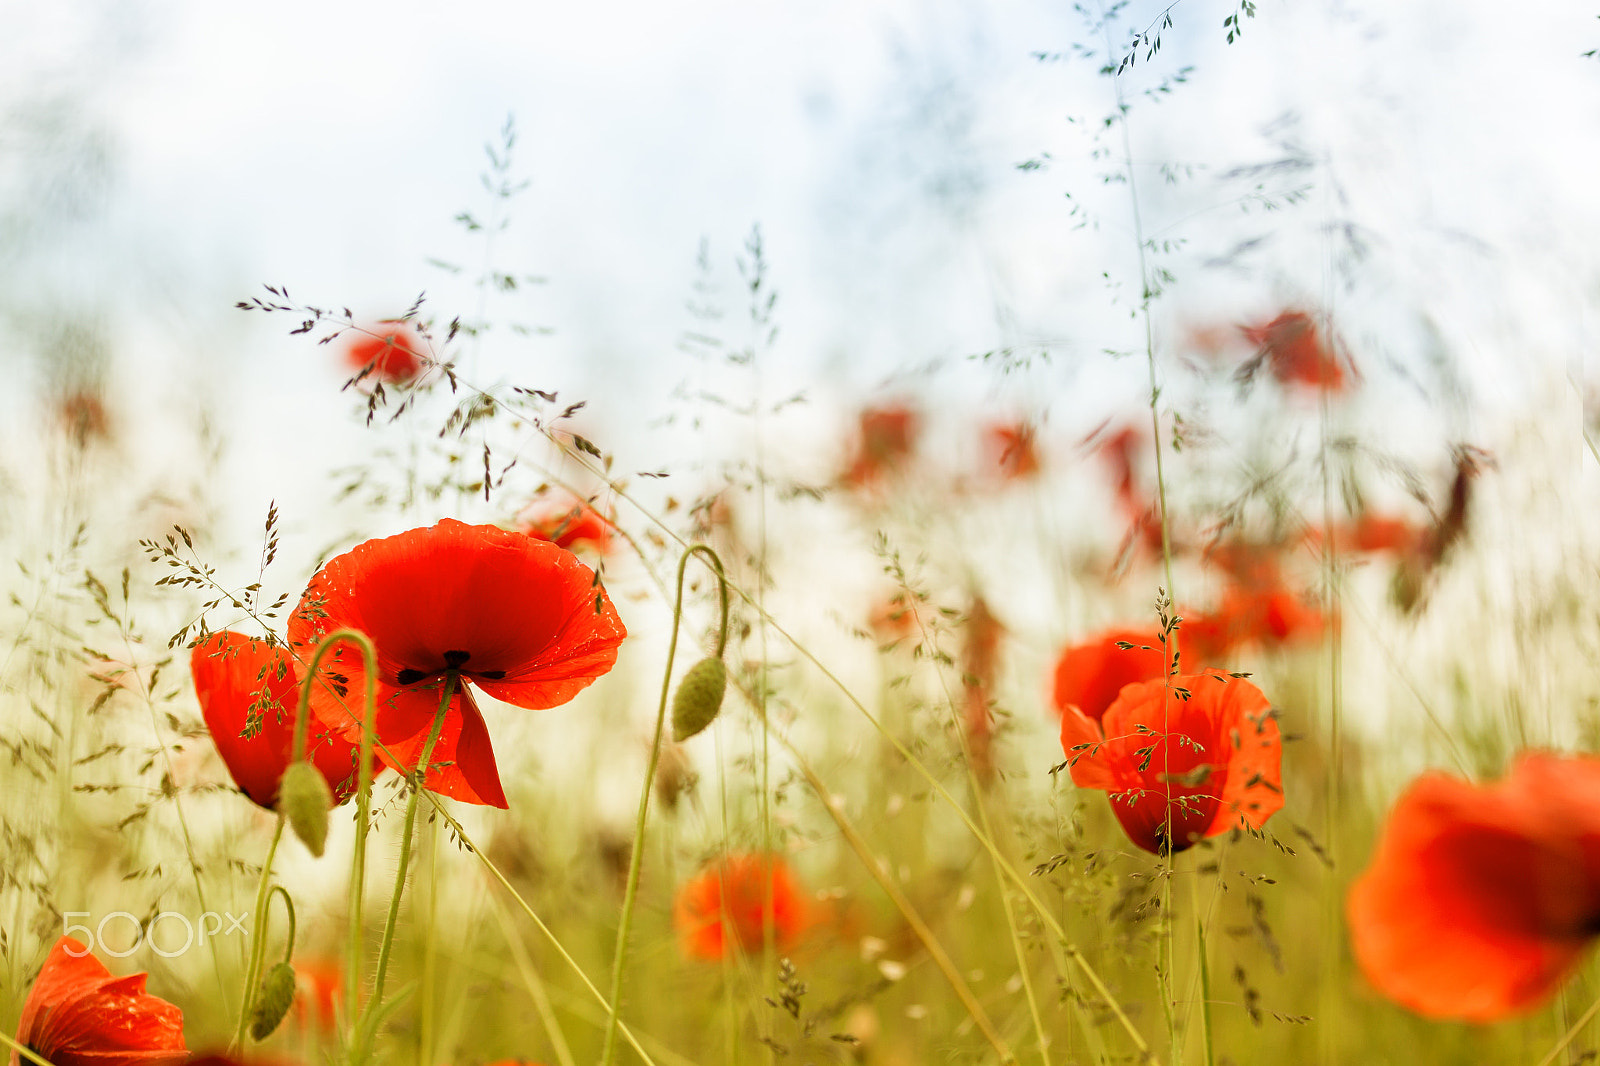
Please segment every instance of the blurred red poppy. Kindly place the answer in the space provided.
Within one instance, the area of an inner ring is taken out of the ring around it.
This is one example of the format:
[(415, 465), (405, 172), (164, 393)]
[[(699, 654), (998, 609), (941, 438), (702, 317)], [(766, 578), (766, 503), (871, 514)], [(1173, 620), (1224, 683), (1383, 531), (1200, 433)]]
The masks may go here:
[(344, 975), (342, 966), (338, 961), (330, 959), (304, 960), (296, 957), (294, 964), (296, 979), (295, 1011), (303, 1020), (308, 1014), (312, 1025), (324, 1031), (333, 1031), (337, 1018), (337, 1006), (343, 995)]
[[(55, 943), (24, 1003), (15, 1040), (57, 1066), (169, 1066), (186, 1062), (189, 1056), (184, 1043), (182, 1012), (178, 1007), (145, 992), (146, 973), (138, 973), (119, 978), (112, 975), (79, 940), (64, 936)], [(10, 1066), (20, 1066), (21, 1054), (11, 1051)]]
[(1214, 662), (1224, 659), (1234, 651), (1245, 645), (1288, 646), (1316, 639), (1325, 628), (1325, 618), (1318, 609), (1308, 604), (1299, 596), (1280, 586), (1250, 587), (1234, 585), (1225, 590), (1222, 601), (1216, 610), (1203, 616), (1185, 619), (1181, 633), (1181, 647), (1186, 649), (1185, 660)]
[(920, 429), (921, 417), (907, 405), (893, 404), (864, 410), (859, 417), (859, 436), (855, 454), (843, 476), (844, 483), (852, 487), (861, 488), (877, 482), (882, 476), (899, 468), (910, 458)]
[[(275, 807), (279, 783), (292, 755), (294, 720), (298, 699), (298, 680), (290, 657), (283, 647), (224, 630), (195, 645), (191, 652), (191, 674), (205, 722), (221, 757), (239, 788), (255, 803), (270, 810)], [(312, 721), (308, 730), (307, 757), (320, 771), (340, 803), (355, 791), (356, 747)]]
[(1025, 422), (994, 423), (986, 428), (984, 438), (992, 469), (996, 469), (1003, 478), (1010, 480), (1024, 479), (1039, 473), (1041, 466), (1036, 446), (1034, 428)]
[(979, 781), (987, 783), (994, 777), (993, 742), (993, 723), (990, 709), (999, 662), (1000, 645), (1005, 629), (989, 608), (983, 596), (975, 596), (967, 617), (961, 664), (965, 697), (964, 722), (968, 753), (973, 770)]
[(1397, 800), (1380, 835), (1370, 866), (1352, 887), (1346, 904), (1355, 958), (1379, 992), (1416, 1012), (1431, 1017), (1486, 1022), (1531, 1010), (1551, 997), (1600, 930), (1600, 759), (1535, 753), (1520, 756), (1505, 781), (1478, 786), (1439, 772), (1417, 778)]
[(674, 906), (674, 922), (684, 954), (691, 958), (719, 961), (732, 948), (746, 952), (761, 951), (768, 914), (775, 944), (781, 949), (792, 945), (809, 923), (806, 901), (788, 866), (776, 855), (734, 854), (712, 863), (680, 887)]
[(590, 549), (602, 554), (609, 549), (614, 528), (611, 516), (602, 514), (587, 502), (570, 493), (557, 491), (541, 495), (516, 518), (516, 525), (519, 531), (538, 540), (548, 541), (568, 550)]
[[(1099, 721), (1127, 685), (1163, 677), (1165, 672), (1165, 653), (1156, 633), (1125, 629), (1113, 629), (1064, 650), (1054, 671), (1053, 702), (1058, 714), (1065, 714), (1074, 707), (1091, 721)], [(1122, 644), (1132, 645), (1124, 650)]]
[[(466, 802), (507, 806), (488, 733), (467, 681), (500, 700), (533, 710), (561, 705), (611, 669), (626, 630), (594, 573), (567, 550), (508, 530), (446, 519), (433, 526), (366, 542), (327, 563), (312, 580), (289, 623), (289, 644), (306, 658), (324, 635), (347, 626), (369, 634), (378, 654), (377, 729), (382, 761), (405, 773), (415, 768), (434, 721), (447, 675), (459, 679), (424, 777), (426, 788)], [(355, 647), (342, 643), (325, 657), (312, 691), (312, 708), (327, 726), (358, 741), (365, 699), (362, 660)]]
[(1259, 828), (1282, 806), (1280, 734), (1269, 702), (1260, 690), (1247, 681), (1212, 671), (1199, 674), (1147, 681), (1126, 688), (1098, 722), (1072, 707), (1063, 715), (1061, 741), (1076, 787), (1107, 791), (1113, 812), (1133, 844), (1158, 854), (1186, 849), (1202, 839), (1235, 828)]
[(365, 376), (387, 384), (402, 384), (418, 376), (425, 365), (424, 352), (426, 345), (411, 326), (400, 320), (386, 320), (370, 331), (355, 332), (345, 349), (345, 362), (352, 372), (359, 375), (366, 371)]
[(1346, 386), (1343, 361), (1332, 345), (1323, 339), (1313, 318), (1305, 312), (1295, 310), (1282, 313), (1266, 325), (1241, 327), (1241, 331), (1250, 342), (1258, 347), (1258, 354), (1245, 366), (1254, 368), (1264, 362), (1280, 383), (1338, 392)]

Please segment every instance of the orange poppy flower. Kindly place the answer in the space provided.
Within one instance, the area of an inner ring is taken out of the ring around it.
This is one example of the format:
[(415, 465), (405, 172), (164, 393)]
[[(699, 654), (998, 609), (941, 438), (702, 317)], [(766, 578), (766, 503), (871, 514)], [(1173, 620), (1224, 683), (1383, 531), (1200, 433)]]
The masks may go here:
[[(427, 789), (467, 802), (506, 807), (488, 732), (467, 681), (495, 698), (535, 710), (564, 704), (612, 667), (626, 630), (592, 571), (568, 551), (508, 530), (446, 519), (433, 526), (366, 542), (327, 563), (312, 580), (289, 623), (289, 644), (306, 658), (324, 635), (347, 626), (367, 633), (376, 645), (378, 661), (377, 728), (382, 761), (405, 773), (416, 767), (438, 709), (446, 676), (454, 673), (459, 679), (424, 777)], [(342, 643), (325, 658), (312, 693), (312, 709), (327, 726), (358, 741), (365, 700), (362, 660), (356, 648)]]
[(388, 384), (403, 384), (418, 376), (425, 366), (424, 352), (426, 345), (410, 326), (399, 320), (385, 320), (373, 331), (355, 333), (345, 349), (345, 362), (350, 370), (358, 375), (367, 370), (366, 377)]
[[(76, 939), (64, 936), (55, 943), (23, 1005), (16, 1041), (58, 1066), (176, 1066), (187, 1061), (181, 1009), (145, 991), (146, 973), (115, 977)], [(10, 1066), (21, 1066), (21, 1054), (11, 1051)]]
[(722, 959), (731, 946), (743, 952), (760, 951), (764, 941), (765, 916), (770, 912), (774, 943), (781, 949), (793, 945), (808, 923), (807, 904), (788, 866), (776, 855), (734, 854), (711, 864), (680, 887), (674, 906), (674, 921), (685, 956), (713, 961)]
[(296, 974), (296, 990), (294, 1004), (297, 1015), (304, 1018), (308, 1015), (316, 1026), (325, 1031), (332, 1031), (336, 1024), (338, 1003), (343, 997), (344, 972), (339, 961), (326, 959), (306, 961), (297, 958), (294, 963)]
[(1186, 849), (1201, 839), (1238, 827), (1260, 828), (1282, 805), (1280, 733), (1265, 694), (1247, 681), (1208, 671), (1202, 674), (1147, 681), (1126, 687), (1098, 722), (1072, 707), (1063, 715), (1061, 741), (1076, 787), (1107, 791), (1113, 812), (1134, 845), (1157, 854)]
[[(191, 673), (203, 716), (215, 744), (234, 781), (253, 802), (269, 810), (275, 807), (279, 783), (292, 757), (294, 720), (298, 699), (298, 681), (291, 659), (283, 647), (227, 631), (214, 634), (191, 649)], [(353, 793), (357, 749), (347, 741), (310, 722), (306, 755), (322, 774), (341, 803)], [(253, 718), (254, 736), (243, 735)]]
[(518, 530), (536, 539), (548, 541), (568, 550), (592, 549), (602, 555), (609, 549), (614, 526), (610, 516), (602, 514), (587, 502), (567, 492), (552, 492), (538, 498), (516, 520)]
[(1383, 994), (1421, 1015), (1484, 1022), (1531, 1010), (1548, 999), (1575, 968), (1600, 927), (1600, 759), (1535, 753), (1520, 756), (1505, 781), (1478, 786), (1442, 773), (1424, 774), (1399, 797), (1379, 838), (1371, 864), (1351, 888), (1346, 907), (1355, 957), (1372, 984)]
[(1319, 637), (1326, 623), (1322, 613), (1295, 594), (1280, 586), (1251, 588), (1235, 585), (1227, 589), (1217, 610), (1207, 615), (1186, 620), (1182, 628), (1181, 647), (1192, 650), (1185, 658), (1215, 661), (1223, 658), (1241, 646), (1255, 644), (1274, 646), (1296, 644)]
[(1038, 473), (1042, 467), (1036, 447), (1034, 427), (1024, 422), (990, 424), (985, 431), (985, 443), (990, 459), (991, 469), (997, 469), (1001, 476), (1008, 480), (1024, 479)]
[[(1113, 629), (1065, 650), (1057, 663), (1054, 674), (1053, 703), (1059, 715), (1075, 708), (1090, 720), (1098, 722), (1127, 685), (1161, 678), (1165, 672), (1164, 650), (1155, 632), (1144, 632), (1128, 629)], [(1125, 649), (1119, 646), (1125, 643), (1133, 646)]]
[(1338, 392), (1346, 386), (1343, 361), (1333, 347), (1320, 336), (1315, 320), (1304, 311), (1285, 311), (1266, 325), (1241, 327), (1241, 331), (1250, 342), (1258, 347), (1258, 353), (1248, 366), (1259, 365), (1263, 360), (1280, 383)]
[(874, 483), (906, 462), (911, 456), (920, 428), (920, 415), (902, 403), (864, 410), (859, 417), (859, 437), (856, 454), (843, 476), (844, 483), (852, 487), (861, 488)]

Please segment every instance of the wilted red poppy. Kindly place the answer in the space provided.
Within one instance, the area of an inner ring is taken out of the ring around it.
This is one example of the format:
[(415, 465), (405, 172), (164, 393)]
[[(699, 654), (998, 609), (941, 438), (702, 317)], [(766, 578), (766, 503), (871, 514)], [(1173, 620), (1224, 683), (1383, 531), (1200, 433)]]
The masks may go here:
[(720, 961), (731, 946), (748, 953), (761, 950), (768, 914), (775, 944), (780, 948), (791, 946), (808, 924), (807, 904), (792, 874), (782, 859), (771, 855), (735, 854), (711, 864), (680, 887), (674, 906), (674, 922), (686, 957)]
[[(1165, 676), (1165, 652), (1154, 631), (1144, 632), (1128, 629), (1113, 629), (1066, 649), (1059, 659), (1054, 672), (1053, 703), (1059, 715), (1074, 707), (1091, 720), (1098, 721), (1118, 697), (1125, 686)], [(1132, 645), (1124, 650), (1122, 644)]]
[[(270, 646), (264, 641), (227, 631), (215, 633), (191, 649), (191, 673), (205, 722), (222, 759), (241, 790), (259, 806), (274, 809), (279, 783), (292, 755), (295, 714), (298, 700), (298, 680), (290, 657), (282, 646)], [(312, 721), (309, 725), (306, 753), (341, 802), (354, 792), (357, 748)], [(246, 737), (247, 722), (255, 735)]]
[(1235, 828), (1259, 828), (1282, 806), (1280, 734), (1265, 694), (1248, 681), (1209, 671), (1201, 674), (1146, 681), (1126, 688), (1098, 722), (1072, 707), (1063, 715), (1061, 741), (1076, 787), (1107, 791), (1113, 811), (1132, 843), (1157, 854), (1186, 849), (1201, 839)]
[(1370, 866), (1351, 888), (1346, 906), (1355, 956), (1369, 980), (1382, 993), (1421, 1015), (1485, 1022), (1530, 1010), (1548, 999), (1575, 968), (1600, 928), (1600, 759), (1537, 753), (1520, 756), (1505, 781), (1477, 786), (1442, 773), (1424, 774), (1399, 797), (1379, 838)]
[[(375, 643), (378, 657), (377, 730), (383, 762), (405, 773), (416, 767), (438, 710), (446, 677), (453, 672), (459, 680), (424, 777), (427, 789), (468, 802), (507, 806), (487, 730), (467, 680), (495, 698), (526, 708), (550, 708), (566, 702), (611, 668), (626, 630), (594, 573), (567, 550), (508, 530), (446, 519), (433, 526), (366, 542), (327, 563), (311, 581), (289, 624), (289, 643), (306, 659), (323, 636), (345, 626), (367, 633)], [(365, 701), (362, 659), (355, 647), (342, 643), (324, 659), (312, 692), (312, 708), (327, 726), (358, 741)]]
[(859, 421), (859, 436), (856, 453), (843, 476), (845, 484), (858, 488), (874, 483), (882, 476), (898, 468), (911, 456), (920, 427), (920, 416), (913, 410), (902, 403), (876, 408), (869, 408), (861, 413)]
[(1034, 427), (1023, 422), (992, 424), (986, 428), (984, 438), (992, 469), (997, 469), (1001, 476), (1007, 479), (1024, 479), (1038, 473), (1041, 468), (1035, 441)]
[(398, 320), (388, 320), (378, 324), (374, 330), (354, 333), (345, 350), (345, 362), (352, 372), (359, 374), (370, 366), (367, 376), (387, 384), (405, 383), (418, 376), (425, 364), (423, 354), (426, 346), (410, 325)]
[(516, 524), (519, 531), (540, 540), (548, 541), (569, 550), (588, 548), (602, 554), (609, 549), (614, 527), (610, 517), (602, 514), (587, 502), (567, 492), (551, 492), (541, 496), (517, 517)]
[[(175, 1066), (189, 1059), (183, 1037), (183, 1014), (178, 1007), (146, 992), (144, 972), (115, 978), (79, 940), (64, 936), (55, 943), (23, 1005), (16, 1041), (58, 1066)], [(21, 1054), (11, 1051), (10, 1066), (21, 1066)]]
[(1287, 311), (1265, 325), (1240, 327), (1246, 338), (1258, 347), (1258, 354), (1245, 366), (1254, 367), (1264, 361), (1279, 382), (1334, 392), (1341, 391), (1345, 385), (1345, 371), (1342, 360), (1332, 345), (1324, 341), (1313, 318), (1303, 311)]

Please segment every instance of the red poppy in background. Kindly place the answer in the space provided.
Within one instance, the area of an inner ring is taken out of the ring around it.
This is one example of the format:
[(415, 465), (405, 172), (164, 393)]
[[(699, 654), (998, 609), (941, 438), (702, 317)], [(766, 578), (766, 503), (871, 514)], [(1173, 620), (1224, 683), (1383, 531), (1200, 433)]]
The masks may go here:
[(1600, 759), (1538, 753), (1521, 755), (1504, 781), (1478, 786), (1442, 773), (1427, 773), (1413, 782), (1397, 801), (1381, 833), (1370, 865), (1352, 887), (1346, 904), (1354, 954), (1369, 980), (1381, 993), (1421, 1015), (1484, 1022), (1531, 1010), (1547, 1000), (1577, 965), (1600, 928)]
[(344, 975), (342, 966), (338, 961), (329, 959), (307, 961), (296, 957), (294, 964), (296, 975), (295, 1011), (302, 1019), (309, 1014), (313, 1025), (324, 1031), (331, 1031), (336, 1025), (338, 1003), (343, 997)]
[[(274, 810), (280, 780), (292, 757), (294, 720), (298, 699), (298, 680), (290, 657), (283, 647), (224, 630), (195, 645), (191, 652), (191, 674), (204, 719), (221, 757), (237, 785), (256, 805)], [(306, 756), (323, 775), (340, 803), (354, 793), (357, 748), (312, 722), (308, 730)], [(254, 717), (259, 722), (254, 736), (244, 737), (248, 719)]]
[(984, 438), (992, 469), (997, 469), (1002, 477), (1009, 480), (1025, 479), (1039, 473), (1041, 466), (1036, 446), (1034, 427), (1023, 422), (994, 423), (986, 428)]
[(844, 483), (860, 489), (875, 482), (902, 465), (911, 457), (920, 428), (921, 420), (917, 412), (902, 403), (862, 411), (859, 421), (859, 436), (856, 453), (843, 476)]
[(1186, 619), (1182, 627), (1180, 648), (1186, 649), (1185, 659), (1215, 662), (1223, 659), (1242, 646), (1255, 644), (1275, 647), (1293, 645), (1318, 638), (1327, 623), (1322, 613), (1299, 596), (1280, 586), (1251, 588), (1235, 585), (1227, 589), (1218, 608), (1207, 615)]
[[(15, 1040), (57, 1066), (173, 1066), (189, 1059), (183, 1037), (183, 1018), (180, 1008), (145, 992), (146, 973), (114, 977), (80, 941), (65, 936), (56, 941), (24, 1003)], [(19, 1066), (22, 1060), (15, 1049), (10, 1053), (10, 1066)]]
[(765, 917), (770, 914), (774, 942), (780, 949), (792, 945), (808, 924), (807, 904), (791, 872), (782, 859), (771, 855), (735, 854), (709, 865), (679, 888), (674, 907), (674, 921), (685, 956), (713, 961), (722, 959), (731, 946), (745, 952), (760, 951), (764, 941)]
[(965, 696), (964, 722), (968, 753), (975, 774), (980, 781), (987, 783), (994, 777), (993, 742), (993, 723), (990, 709), (999, 663), (999, 650), (1005, 628), (988, 607), (984, 597), (975, 596), (966, 620), (961, 663)]
[(587, 502), (570, 493), (554, 492), (540, 496), (516, 518), (518, 531), (539, 540), (548, 541), (569, 550), (588, 548), (602, 554), (609, 549), (614, 528), (611, 516), (602, 514)]
[(418, 376), (426, 364), (423, 355), (426, 345), (410, 326), (399, 320), (385, 320), (372, 331), (355, 333), (345, 349), (345, 361), (350, 370), (359, 375), (370, 366), (367, 376), (387, 384), (403, 384)]
[(1247, 681), (1213, 672), (1147, 681), (1126, 688), (1098, 722), (1073, 706), (1063, 715), (1061, 741), (1076, 787), (1107, 791), (1113, 812), (1134, 845), (1157, 854), (1186, 849), (1203, 838), (1235, 828), (1259, 828), (1282, 806), (1280, 733), (1265, 694)]
[[(347, 626), (369, 634), (378, 654), (377, 730), (383, 762), (405, 773), (420, 759), (451, 671), (459, 678), (424, 780), (426, 788), (466, 802), (507, 806), (489, 736), (467, 680), (493, 697), (521, 707), (539, 709), (564, 704), (612, 667), (626, 630), (594, 573), (570, 552), (516, 532), (446, 519), (433, 526), (366, 542), (327, 563), (312, 580), (289, 623), (289, 644), (307, 659), (323, 635)], [(365, 701), (362, 659), (355, 647), (342, 643), (325, 657), (312, 693), (312, 708), (327, 726), (358, 741)]]
[[(1166, 667), (1164, 651), (1155, 631), (1144, 632), (1127, 629), (1114, 629), (1066, 649), (1058, 661), (1054, 672), (1053, 703), (1058, 713), (1063, 715), (1075, 708), (1090, 720), (1098, 722), (1127, 685), (1164, 677)], [(1120, 644), (1132, 645), (1124, 650)]]
[(1333, 346), (1323, 339), (1313, 318), (1304, 311), (1286, 311), (1265, 325), (1240, 327), (1246, 338), (1258, 348), (1258, 354), (1247, 366), (1257, 366), (1263, 361), (1280, 383), (1334, 392), (1342, 391), (1346, 383), (1343, 362)]

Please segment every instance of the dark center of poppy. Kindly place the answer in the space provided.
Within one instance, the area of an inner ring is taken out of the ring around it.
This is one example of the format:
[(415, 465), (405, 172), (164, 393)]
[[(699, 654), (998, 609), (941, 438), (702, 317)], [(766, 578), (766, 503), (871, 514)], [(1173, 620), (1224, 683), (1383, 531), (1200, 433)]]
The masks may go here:
[[(396, 680), (400, 685), (410, 685), (447, 671), (462, 672), (462, 668), (471, 658), (471, 652), (464, 650), (448, 650), (443, 653), (445, 667), (431, 671), (426, 671), (409, 667), (399, 671)], [(474, 672), (472, 676), (490, 680), (499, 680), (505, 677), (505, 670), (487, 670)]]

